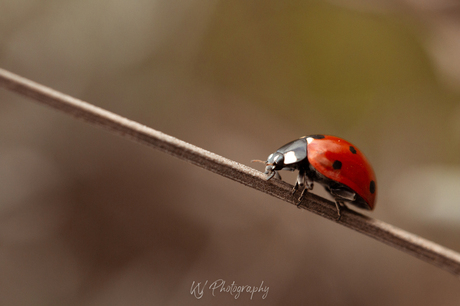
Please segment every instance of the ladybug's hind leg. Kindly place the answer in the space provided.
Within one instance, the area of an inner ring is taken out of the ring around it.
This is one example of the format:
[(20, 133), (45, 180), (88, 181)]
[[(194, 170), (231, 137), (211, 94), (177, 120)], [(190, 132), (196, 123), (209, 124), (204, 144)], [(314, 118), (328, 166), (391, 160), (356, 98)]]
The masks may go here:
[(339, 188), (328, 188), (327, 191), (334, 197), (338, 215), (338, 217), (335, 221), (339, 221), (341, 217), (341, 207), (345, 207), (347, 210), (347, 206), (345, 205), (345, 201), (350, 202), (354, 201), (356, 198), (356, 193), (345, 189)]
[(338, 222), (341, 218), (341, 208), (343, 208), (348, 209), (344, 202), (343, 202), (336, 200), (335, 203), (337, 210), (338, 216), (336, 220)]

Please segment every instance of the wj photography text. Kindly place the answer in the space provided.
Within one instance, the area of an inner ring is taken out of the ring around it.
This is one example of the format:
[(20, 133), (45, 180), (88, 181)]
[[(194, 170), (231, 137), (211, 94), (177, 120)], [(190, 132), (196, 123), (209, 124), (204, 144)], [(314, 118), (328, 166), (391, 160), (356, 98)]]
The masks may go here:
[(225, 280), (219, 279), (213, 282), (208, 286), (208, 280), (206, 280), (203, 285), (201, 282), (197, 282), (193, 281), (191, 286), (190, 293), (193, 296), (198, 299), (201, 299), (205, 293), (205, 290), (210, 291), (214, 297), (218, 294), (229, 294), (233, 296), (237, 299), (243, 294), (247, 293), (251, 301), (256, 293), (261, 293), (262, 300), (268, 296), (269, 288), (268, 286), (264, 286), (264, 281), (261, 282), (260, 286), (242, 285), (237, 285), (234, 280), (231, 284), (227, 284)]

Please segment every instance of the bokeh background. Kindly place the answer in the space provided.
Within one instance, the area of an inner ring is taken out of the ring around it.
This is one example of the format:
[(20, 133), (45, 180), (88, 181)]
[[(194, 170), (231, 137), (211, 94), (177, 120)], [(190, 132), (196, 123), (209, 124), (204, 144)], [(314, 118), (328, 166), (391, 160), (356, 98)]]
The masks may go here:
[[(0, 5), (0, 67), (89, 102), (239, 162), (262, 170), (263, 165), (249, 163), (253, 159), (263, 159), (283, 144), (304, 135), (322, 133), (340, 136), (357, 145), (373, 164), (378, 178), (379, 194), (375, 212), (363, 212), (460, 252), (460, 5), (457, 1), (435, 0), (314, 1), (175, 0), (125, 1), (1, 0)], [(155, 150), (133, 143), (9, 92), (0, 89), (0, 305), (287, 305), (300, 304), (316, 305), (459, 305), (460, 281), (444, 271), (351, 230)], [(207, 289), (200, 301), (190, 294), (192, 283), (219, 280), (240, 285), (269, 286), (268, 296), (243, 294), (237, 299), (226, 293), (211, 294)], [(286, 174), (282, 177), (293, 184), (295, 175)], [(319, 185), (315, 191), (324, 195)]]

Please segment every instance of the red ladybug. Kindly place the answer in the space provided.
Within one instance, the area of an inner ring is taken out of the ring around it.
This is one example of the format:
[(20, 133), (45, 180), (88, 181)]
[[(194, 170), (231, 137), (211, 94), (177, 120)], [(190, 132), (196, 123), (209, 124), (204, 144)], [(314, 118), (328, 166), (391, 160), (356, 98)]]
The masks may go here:
[(306, 191), (313, 189), (313, 182), (318, 182), (330, 193), (335, 200), (339, 221), (340, 217), (340, 206), (345, 206), (346, 201), (360, 208), (374, 210), (377, 190), (375, 174), (371, 166), (363, 154), (353, 145), (347, 141), (338, 137), (326, 135), (312, 135), (302, 137), (283, 146), (269, 156), (266, 162), (265, 174), (268, 174), (267, 181), (274, 177), (281, 178), (277, 171), (280, 170), (299, 171), (296, 183), (293, 189), (293, 195), (298, 188), (303, 188), (299, 201), (299, 205)]

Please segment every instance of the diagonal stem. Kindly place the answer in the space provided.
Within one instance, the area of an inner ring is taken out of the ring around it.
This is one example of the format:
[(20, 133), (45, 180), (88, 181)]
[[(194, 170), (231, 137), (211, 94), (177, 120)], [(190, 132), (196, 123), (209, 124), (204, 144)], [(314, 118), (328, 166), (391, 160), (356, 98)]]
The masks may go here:
[[(123, 117), (24, 78), (0, 68), (0, 86), (25, 96), (82, 120), (108, 129), (119, 135), (155, 148), (208, 170), (278, 198), (296, 206), (296, 200), (292, 194), (292, 186), (280, 180), (274, 180), (266, 181), (266, 176), (261, 172), (198, 147)], [(455, 275), (460, 277), (460, 254), (435, 243), (381, 221), (366, 216), (351, 210), (343, 210), (339, 223), (439, 267)], [(310, 193), (306, 193), (300, 207), (331, 220), (335, 221), (337, 216), (335, 203)]]

